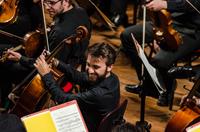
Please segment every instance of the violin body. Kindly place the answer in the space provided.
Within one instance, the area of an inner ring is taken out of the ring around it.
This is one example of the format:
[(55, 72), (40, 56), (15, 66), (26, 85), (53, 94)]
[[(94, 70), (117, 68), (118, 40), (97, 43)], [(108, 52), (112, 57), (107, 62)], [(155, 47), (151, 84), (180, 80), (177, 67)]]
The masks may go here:
[(160, 46), (168, 47), (167, 48), (167, 49), (174, 50), (176, 50), (182, 42), (182, 38), (180, 34), (174, 29), (173, 30), (172, 23), (171, 15), (168, 11), (164, 10), (163, 10), (156, 12), (153, 14), (157, 16), (153, 18), (155, 19), (153, 20), (155, 25), (154, 31), (155, 39), (157, 40), (158, 44), (165, 44)]
[[(42, 34), (38, 31), (33, 31), (28, 33), (24, 36), (23, 40), (23, 44), (17, 46), (11, 49), (14, 51), (18, 51), (22, 49), (23, 49), (26, 56), (28, 57), (35, 58), (33, 57), (38, 57), (41, 53), (44, 48), (44, 44)], [(0, 57), (0, 62), (5, 62), (7, 59), (8, 55), (5, 51)]]
[(38, 31), (32, 31), (34, 32), (30, 32), (25, 35), (24, 40), (23, 48), (25, 52), (26, 56), (31, 57), (36, 57), (41, 54), (41, 53), (44, 48), (44, 44), (43, 40), (44, 40), (41, 33)]
[(18, 8), (17, 9), (18, 1), (19, 0), (2, 0), (0, 3), (0, 23), (3, 24), (12, 23), (16, 20), (17, 16)]
[(182, 109), (178, 110), (172, 118), (171, 118), (166, 127), (165, 132), (185, 132), (187, 127), (191, 126), (191, 125), (200, 121), (200, 114), (192, 109), (188, 107), (183, 107)]

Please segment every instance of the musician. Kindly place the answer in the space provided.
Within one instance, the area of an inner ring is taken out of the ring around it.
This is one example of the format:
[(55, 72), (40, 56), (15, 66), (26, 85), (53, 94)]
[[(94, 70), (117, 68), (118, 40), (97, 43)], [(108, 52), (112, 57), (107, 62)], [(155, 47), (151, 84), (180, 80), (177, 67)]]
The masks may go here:
[[(23, 38), (26, 33), (34, 30), (39, 27), (39, 26), (41, 22), (41, 12), (40, 14), (41, 9), (38, 3), (37, 4), (38, 0), (16, 0), (20, 3), (17, 4), (17, 10), (18, 10), (16, 14), (15, 20), (9, 23), (4, 24), (0, 24), (0, 30), (2, 30), (13, 34)], [(14, 66), (12, 62), (6, 62), (5, 64), (1, 63), (0, 64), (0, 108), (3, 103), (1, 102), (5, 102), (5, 98), (6, 98), (11, 87), (11, 82), (13, 82), (13, 80), (20, 79), (17, 81), (21, 80), (20, 75), (24, 75), (24, 69), (26, 72), (26, 68), (19, 68), (17, 64), (15, 62)], [(14, 47), (23, 43), (16, 38), (11, 38), (5, 35), (0, 34), (0, 38), (1, 42), (0, 43), (0, 55), (2, 55), (2, 52), (9, 48)], [(3, 1), (2, 3), (3, 5), (3, 2), (11, 2), (9, 1)], [(2, 8), (2, 12), (4, 11)], [(11, 1), (14, 2), (16, 1)]]
[(110, 45), (103, 43), (97, 43), (88, 48), (86, 55), (87, 60), (85, 72), (80, 72), (74, 69), (70, 64), (66, 64), (61, 61), (56, 60), (58, 59), (53, 59), (53, 65), (58, 69), (64, 73), (64, 74), (69, 80), (78, 84), (86, 89), (85, 92), (81, 92), (76, 94), (66, 93), (63, 92), (56, 83), (50, 71), (49, 65), (45, 61), (44, 55), (41, 55), (36, 61), (34, 65), (37, 69), (40, 74), (41, 75), (46, 87), (49, 91), (56, 102), (61, 103), (72, 100), (77, 100), (77, 101), (90, 132), (94, 132), (97, 131), (98, 126), (101, 120), (104, 116), (115, 108), (119, 102), (120, 96), (119, 81), (117, 76), (111, 71), (116, 57), (116, 53), (114, 49)]
[[(151, 63), (161, 74), (166, 86), (167, 91), (160, 95), (157, 104), (161, 106), (167, 106), (169, 102), (170, 96), (171, 91), (174, 80), (167, 76), (166, 71), (175, 63), (179, 60), (189, 55), (194, 51), (200, 48), (200, 19), (200, 15), (184, 0), (170, 0), (166, 1), (160, 0), (154, 0), (149, 2), (145, 5), (149, 11), (159, 11), (165, 9), (170, 12), (171, 12), (171, 16), (173, 21), (173, 27), (181, 36), (182, 40), (177, 50), (172, 50), (165, 48), (161, 46), (159, 51), (156, 54), (151, 61)], [(121, 35), (121, 41), (125, 52), (131, 59), (138, 75), (138, 79), (142, 82), (144, 76), (145, 80), (143, 83), (139, 83), (139, 85), (128, 85), (125, 87), (127, 91), (134, 93), (140, 93), (143, 86), (147, 89), (147, 95), (156, 96), (158, 95), (152, 95), (152, 90), (155, 94), (156, 90), (152, 81), (146, 72), (146, 69), (143, 77), (141, 74), (141, 61), (137, 54), (131, 35), (132, 32), (133, 34), (140, 44), (142, 43), (142, 28), (143, 28), (141, 24), (136, 24), (138, 25), (128, 27)], [(153, 29), (154, 24), (150, 21), (146, 22), (145, 43), (153, 43), (154, 38)], [(198, 1), (194, 0), (190, 0), (195, 6), (199, 7)]]
[[(55, 23), (51, 29), (51, 30), (48, 35), (50, 50), (51, 51), (63, 40), (72, 34), (76, 32), (76, 28), (80, 26), (84, 26), (88, 29), (89, 35), (89, 37), (86, 39), (80, 44), (74, 44), (71, 46), (65, 45), (65, 47), (58, 53), (57, 57), (66, 63), (70, 63), (74, 66), (83, 62), (84, 58), (84, 53), (89, 43), (91, 29), (91, 24), (88, 16), (84, 9), (80, 8), (75, 8), (72, 4), (71, 0), (44, 0), (44, 4), (47, 10), (52, 17), (54, 17)], [(25, 60), (30, 60), (24, 56), (19, 60), (23, 62), (22, 63), (26, 63), (27, 65), (22, 67), (20, 62), (18, 64), (19, 59), (9, 60), (11, 61), (6, 62), (6, 64), (0, 65), (0, 67), (2, 66), (3, 68), (0, 68), (2, 75), (1, 73), (0, 80), (0, 86), (2, 94), (2, 100), (5, 99), (10, 91), (10, 88), (12, 83), (17, 84), (21, 81), (27, 76), (30, 71), (31, 67), (25, 67), (30, 64), (28, 63), (32, 64), (33, 63)], [(21, 54), (17, 54), (20, 56), (21, 58)], [(8, 75), (12, 75), (13, 76), (8, 76)]]
[(60, 1), (52, 0), (45, 0), (44, 2), (46, 8), (50, 15), (50, 16), (54, 17), (54, 20), (55, 24), (52, 28), (48, 36), (49, 40), (50, 51), (55, 48), (57, 44), (58, 44), (68, 36), (76, 32), (76, 28), (81, 25), (86, 27), (88, 30), (89, 35), (88, 39), (86, 39), (80, 44), (73, 44), (73, 46), (65, 46), (62, 51), (59, 52), (64, 53), (65, 54), (60, 54), (58, 55), (58, 59), (62, 59), (60, 60), (67, 62), (65, 63), (70, 63), (74, 65), (76, 64), (80, 64), (83, 58), (85, 50), (86, 50), (89, 43), (90, 34), (91, 30), (91, 23), (89, 18), (86, 12), (83, 8), (78, 7), (74, 7), (71, 0), (58, 0)]
[[(41, 23), (41, 11), (39, 6), (38, 1), (28, 0), (15, 0), (19, 2), (17, 5), (16, 13), (16, 17), (13, 18), (13, 20), (5, 24), (0, 23), (0, 30), (2, 30), (11, 33), (20, 37), (24, 37), (24, 35), (28, 32), (32, 31), (39, 27), (39, 26)], [(6, 48), (14, 47), (15, 46), (22, 43), (22, 42), (15, 38), (11, 38), (5, 35), (2, 35), (1, 33), (0, 38), (1, 42), (0, 43), (0, 54)], [(7, 3), (7, 1), (3, 1), (1, 4)], [(6, 8), (4, 11), (5, 6), (2, 10), (2, 12), (6, 11)], [(7, 20), (4, 18), (1, 18), (3, 22), (4, 19)], [(8, 1), (8, 4), (12, 3), (9, 1)], [(14, 8), (14, 6), (12, 10), (16, 10)], [(9, 5), (6, 6), (10, 7), (9, 6)]]

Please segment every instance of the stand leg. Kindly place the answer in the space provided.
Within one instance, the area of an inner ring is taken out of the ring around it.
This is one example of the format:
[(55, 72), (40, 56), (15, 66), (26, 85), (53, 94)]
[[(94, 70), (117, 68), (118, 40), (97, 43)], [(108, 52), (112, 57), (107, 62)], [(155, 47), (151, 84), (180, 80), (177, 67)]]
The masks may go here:
[(141, 99), (141, 105), (140, 108), (141, 108), (140, 112), (141, 110), (140, 115), (140, 121), (137, 121), (136, 124), (136, 128), (142, 132), (150, 132), (151, 124), (150, 124), (146, 121), (144, 120), (145, 112), (145, 101), (146, 97), (144, 89), (144, 87), (141, 93), (141, 97), (140, 95)]

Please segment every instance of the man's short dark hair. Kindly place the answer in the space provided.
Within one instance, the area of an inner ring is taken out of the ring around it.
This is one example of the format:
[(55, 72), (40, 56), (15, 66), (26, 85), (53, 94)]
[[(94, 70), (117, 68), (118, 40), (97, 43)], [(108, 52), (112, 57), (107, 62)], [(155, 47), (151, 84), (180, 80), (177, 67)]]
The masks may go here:
[(100, 58), (98, 57), (106, 58), (107, 62), (106, 60), (106, 65), (109, 66), (113, 64), (114, 64), (116, 57), (116, 52), (112, 46), (108, 44), (104, 43), (96, 43), (94, 44), (90, 47), (88, 49), (86, 53), (87, 56), (89, 54), (95, 57)]

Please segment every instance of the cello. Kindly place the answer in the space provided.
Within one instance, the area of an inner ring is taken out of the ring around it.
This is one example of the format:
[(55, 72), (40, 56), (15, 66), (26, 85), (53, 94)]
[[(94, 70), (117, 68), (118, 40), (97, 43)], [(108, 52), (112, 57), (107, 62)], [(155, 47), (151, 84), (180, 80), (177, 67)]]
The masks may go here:
[(200, 110), (198, 106), (194, 103), (190, 102), (189, 104), (186, 100), (188, 99), (192, 99), (194, 95), (200, 95), (200, 94), (197, 90), (200, 86), (200, 78), (198, 78), (198, 79), (195, 83), (193, 87), (182, 104), (180, 108), (172, 117), (169, 121), (166, 127), (165, 132), (185, 132), (187, 127), (188, 127), (200, 121)]
[(0, 23), (3, 24), (7, 24), (14, 23), (17, 18), (17, 14), (18, 10), (17, 5), (18, 7), (19, 0), (1, 0), (0, 5)]
[[(41, 78), (36, 69), (35, 69), (11, 92), (16, 93), (19, 95), (19, 99), (17, 99), (14, 106), (10, 109), (9, 113), (12, 113), (17, 115), (20, 117), (43, 109), (47, 107), (51, 96), (50, 95), (46, 89), (44, 88), (44, 84), (41, 79)], [(60, 43), (59, 43), (56, 47), (52, 52), (50, 56), (48, 56), (46, 60), (48, 64), (49, 64), (52, 58), (61, 50), (65, 43), (66, 44), (73, 44), (74, 42), (79, 43), (80, 41), (88, 36), (88, 32), (86, 27), (82, 26), (81, 26), (76, 29), (76, 34), (73, 34), (65, 39)], [(61, 74), (58, 70), (52, 68), (51, 71), (53, 75), (55, 80), (60, 80), (58, 79), (62, 77), (62, 72)]]

